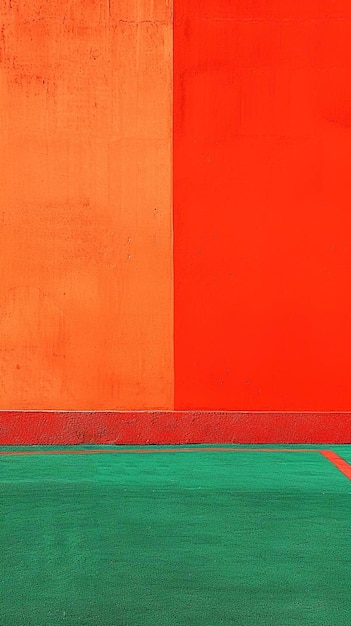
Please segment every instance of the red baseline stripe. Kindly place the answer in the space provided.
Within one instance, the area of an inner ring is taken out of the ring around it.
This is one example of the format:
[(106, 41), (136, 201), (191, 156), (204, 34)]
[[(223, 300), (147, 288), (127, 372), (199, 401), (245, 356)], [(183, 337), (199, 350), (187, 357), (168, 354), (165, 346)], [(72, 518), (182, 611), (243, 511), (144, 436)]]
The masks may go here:
[(329, 450), (324, 450), (319, 452), (332, 463), (341, 472), (351, 481), (351, 465), (334, 452)]
[(143, 449), (110, 449), (88, 450), (41, 450), (37, 451), (33, 450), (27, 451), (0, 451), (0, 456), (45, 455), (74, 455), (97, 454), (138, 454), (161, 453), (197, 452), (244, 452), (248, 453), (255, 452), (283, 453), (287, 452), (300, 453), (320, 452), (315, 449), (280, 449), (264, 448), (260, 449), (242, 448), (184, 448), (173, 448), (155, 449), (150, 447)]

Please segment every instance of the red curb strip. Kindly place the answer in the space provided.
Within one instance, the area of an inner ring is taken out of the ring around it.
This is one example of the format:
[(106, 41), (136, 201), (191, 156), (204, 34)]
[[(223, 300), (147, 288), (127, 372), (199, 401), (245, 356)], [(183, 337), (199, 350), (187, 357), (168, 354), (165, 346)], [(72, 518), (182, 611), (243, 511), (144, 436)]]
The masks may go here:
[(0, 411), (0, 445), (130, 445), (179, 445), (200, 444), (249, 445), (318, 444), (334, 445), (351, 443), (351, 413), (269, 412), (201, 411)]

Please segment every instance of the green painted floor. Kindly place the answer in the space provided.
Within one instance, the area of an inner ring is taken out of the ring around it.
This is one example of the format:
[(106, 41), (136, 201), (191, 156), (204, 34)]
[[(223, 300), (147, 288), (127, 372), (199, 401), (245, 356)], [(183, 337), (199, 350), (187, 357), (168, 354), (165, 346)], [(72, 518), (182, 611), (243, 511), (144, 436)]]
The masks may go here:
[[(117, 626), (351, 626), (351, 481), (317, 452), (260, 452), (209, 452), (193, 447), (191, 452), (155, 452), (148, 454), (84, 454), (0, 456), (0, 626), (102, 625)], [(351, 463), (351, 446), (327, 446)], [(39, 446), (35, 451), (49, 450)]]

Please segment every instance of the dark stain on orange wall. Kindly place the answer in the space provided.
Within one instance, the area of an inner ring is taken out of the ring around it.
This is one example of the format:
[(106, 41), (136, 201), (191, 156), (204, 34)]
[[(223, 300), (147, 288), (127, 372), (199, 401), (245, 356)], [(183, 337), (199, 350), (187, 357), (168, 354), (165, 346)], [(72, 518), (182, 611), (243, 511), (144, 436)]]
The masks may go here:
[(0, 408), (37, 409), (173, 408), (173, 320), (171, 154), (172, 123), (172, 8), (169, 0), (109, 0), (4, 0), (0, 9), (1, 29), (0, 38), (0, 237)]
[(175, 285), (175, 409), (290, 410), (349, 410), (351, 403), (351, 157), (351, 6), (347, 0), (297, 0), (289, 3), (278, 0), (239, 1), (215, 0), (175, 0), (174, 155)]

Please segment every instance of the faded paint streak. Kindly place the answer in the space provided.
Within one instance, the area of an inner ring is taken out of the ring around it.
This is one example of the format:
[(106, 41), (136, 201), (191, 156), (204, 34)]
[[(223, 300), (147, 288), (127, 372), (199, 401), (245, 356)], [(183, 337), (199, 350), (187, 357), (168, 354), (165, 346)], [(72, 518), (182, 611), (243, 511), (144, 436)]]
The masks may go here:
[(121, 409), (173, 408), (173, 320), (171, 190), (172, 9), (170, 0), (121, 1), (13, 0), (2, 5), (0, 43), (0, 233), (1, 237), (0, 326), (0, 406), (9, 409)]

